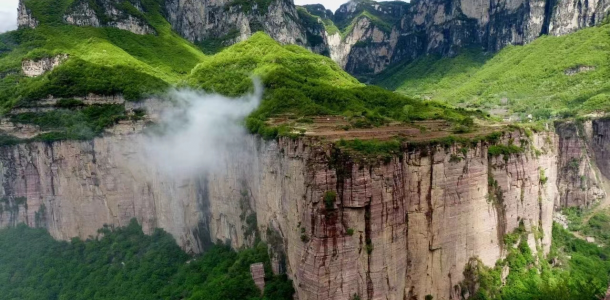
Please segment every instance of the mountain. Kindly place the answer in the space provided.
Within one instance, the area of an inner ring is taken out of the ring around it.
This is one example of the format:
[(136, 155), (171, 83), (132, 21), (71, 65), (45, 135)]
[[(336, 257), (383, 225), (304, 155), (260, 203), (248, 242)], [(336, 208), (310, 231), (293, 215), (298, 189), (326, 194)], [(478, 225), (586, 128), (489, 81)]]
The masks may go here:
[[(290, 1), (22, 0), (18, 30), (0, 35), (0, 228), (0, 247), (8, 249), (0, 276), (0, 290), (14, 298), (67, 298), (86, 285), (85, 298), (243, 299), (258, 297), (264, 280), (271, 286), (262, 297), (280, 291), (278, 299), (424, 299), (595, 299), (607, 289), (610, 264), (604, 218), (610, 175), (610, 120), (594, 116), (572, 118), (586, 102), (569, 106), (540, 97), (604, 87), (607, 24), (558, 37), (536, 37), (551, 28), (554, 12), (564, 4), (512, 2), (475, 5), (470, 2), (391, 2), (351, 1), (333, 13), (318, 5), (295, 7)], [(537, 118), (519, 123), (502, 121), (478, 108), (492, 108), (498, 104), (472, 101), (477, 97), (492, 99), (507, 89), (506, 102)], [(177, 105), (176, 92), (214, 100), (214, 106), (177, 115), (177, 130), (164, 122), (163, 113)], [(156, 152), (149, 139), (162, 137), (163, 146), (172, 146), (189, 123), (193, 132), (175, 152)], [(564, 119), (539, 118), (536, 105), (571, 109)], [(190, 112), (200, 119), (214, 119), (223, 108), (232, 112), (221, 125), (205, 126), (189, 121)], [(233, 114), (244, 98), (256, 98), (261, 104), (242, 120)], [(378, 73), (380, 83), (409, 95), (361, 83), (347, 71), (363, 76)], [(576, 15), (596, 15), (581, 26), (598, 23), (603, 1)], [(177, 165), (195, 165), (202, 156), (221, 167), (184, 170)], [(221, 140), (235, 137), (239, 142), (217, 150)], [(222, 244), (241, 251), (236, 253), (213, 244)], [(223, 127), (235, 126), (236, 137)], [(525, 46), (505, 46), (510, 43), (530, 43)], [(207, 134), (220, 140), (204, 140)]]
[(525, 46), (508, 46), (496, 54), (482, 52), (478, 49), (470, 49), (462, 51), (454, 58), (443, 58), (438, 55), (432, 55), (417, 59), (412, 62), (394, 67), (380, 74), (375, 83), (403, 94), (419, 98), (430, 98), (465, 107), (475, 107), (490, 111), (502, 118), (516, 120), (526, 120), (530, 113), (534, 119), (544, 120), (574, 116), (602, 115), (610, 110), (609, 86), (605, 80), (609, 75), (608, 60), (610, 25), (600, 25), (560, 37), (544, 36)]
[[(262, 31), (283, 44), (295, 44), (307, 47), (318, 53), (329, 56), (349, 73), (362, 77), (379, 73), (390, 66), (410, 61), (429, 54), (435, 54), (447, 57), (456, 56), (462, 48), (476, 48), (493, 53), (509, 45), (518, 45), (530, 43), (542, 35), (562, 35), (602, 23), (607, 14), (610, 2), (604, 0), (589, 2), (571, 0), (562, 2), (525, 0), (482, 3), (474, 0), (448, 1), (437, 0), (404, 2), (400, 1), (376, 2), (369, 0), (353, 0), (343, 5), (334, 13), (319, 5), (296, 7), (291, 0), (222, 1), (216, 0), (167, 1), (145, 0), (98, 0), (92, 1), (78, 0), (54, 8), (58, 14), (53, 20), (84, 26), (107, 26), (125, 29), (141, 34), (154, 34), (153, 26), (146, 23), (147, 10), (141, 10), (154, 4), (175, 31), (188, 40), (203, 47), (210, 54), (221, 48), (246, 39), (255, 32)], [(47, 17), (28, 13), (32, 10), (21, 4), (19, 25), (34, 27), (39, 21), (48, 22)], [(26, 4), (32, 0), (22, 0)]]

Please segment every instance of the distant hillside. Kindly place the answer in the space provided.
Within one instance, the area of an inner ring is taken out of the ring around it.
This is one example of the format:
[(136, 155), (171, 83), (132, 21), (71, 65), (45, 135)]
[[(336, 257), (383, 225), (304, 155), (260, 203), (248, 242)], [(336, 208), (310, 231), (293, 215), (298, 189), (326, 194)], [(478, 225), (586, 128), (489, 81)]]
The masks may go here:
[(496, 110), (507, 109), (509, 114), (533, 114), (534, 118), (544, 119), (559, 115), (585, 114), (610, 111), (610, 60), (610, 24), (582, 30), (572, 34), (560, 37), (543, 36), (527, 46), (508, 46), (495, 55), (475, 50), (463, 51), (454, 58), (443, 58), (436, 56), (428, 56), (417, 60), (409, 64), (395, 67), (378, 76), (375, 83), (405, 95), (445, 101), (451, 104)]

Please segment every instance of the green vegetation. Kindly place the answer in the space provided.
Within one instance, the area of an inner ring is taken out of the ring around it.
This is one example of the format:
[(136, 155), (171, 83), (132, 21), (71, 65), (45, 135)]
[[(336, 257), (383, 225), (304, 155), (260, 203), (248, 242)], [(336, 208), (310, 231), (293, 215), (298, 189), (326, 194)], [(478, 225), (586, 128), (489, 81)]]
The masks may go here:
[(508, 46), (495, 55), (482, 53), (478, 50), (465, 50), (455, 58), (443, 58), (428, 56), (401, 66), (397, 66), (380, 75), (376, 83), (406, 95), (418, 97), (428, 97), (454, 104), (488, 109), (498, 107), (508, 107), (511, 112), (523, 115), (532, 114), (535, 119), (545, 119), (551, 116), (577, 113), (582, 114), (598, 111), (610, 111), (610, 83), (606, 80), (610, 75), (610, 59), (607, 54), (610, 49), (610, 24), (581, 30), (575, 33), (559, 37), (544, 36), (525, 46)]
[[(199, 49), (175, 34), (163, 16), (163, 6), (158, 0), (143, 0), (143, 13), (136, 10), (128, 0), (118, 1), (115, 5), (118, 9), (142, 19), (156, 30), (157, 35), (139, 35), (113, 28), (79, 27), (61, 23), (62, 14), (78, 3), (68, 0), (27, 0), (27, 4), (41, 24), (35, 29), (22, 29), (0, 35), (0, 111), (5, 113), (16, 107), (30, 107), (50, 95), (62, 99), (57, 107), (71, 110), (59, 111), (70, 120), (53, 122), (49, 121), (51, 114), (30, 114), (14, 117), (14, 121), (40, 125), (53, 131), (51, 139), (70, 138), (89, 138), (101, 132), (103, 128), (125, 117), (121, 111), (99, 122), (85, 120), (88, 112), (77, 112), (85, 106), (73, 99), (93, 93), (100, 95), (123, 95), (127, 101), (137, 101), (150, 95), (158, 94), (173, 86), (198, 88), (235, 97), (253, 90), (252, 77), (261, 78), (265, 90), (262, 104), (245, 122), (250, 131), (268, 138), (283, 136), (298, 136), (303, 134), (287, 125), (271, 126), (266, 122), (273, 116), (288, 116), (295, 119), (315, 115), (342, 115), (350, 119), (350, 126), (358, 128), (381, 126), (395, 121), (406, 122), (415, 120), (444, 119), (457, 124), (464, 121), (468, 116), (481, 114), (451, 107), (437, 102), (424, 102), (399, 95), (377, 87), (364, 85), (345, 72), (330, 59), (293, 45), (283, 46), (259, 31), (247, 41), (229, 47), (213, 56), (206, 57)], [(36, 78), (25, 77), (20, 70), (22, 60), (53, 57), (64, 53), (70, 57), (54, 70)], [(214, 53), (224, 46), (224, 41), (211, 39), (200, 46)], [(73, 133), (78, 123), (87, 123), (81, 133)], [(256, 1), (259, 10), (268, 4), (267, 0)], [(233, 5), (247, 5), (238, 0)], [(313, 23), (317, 17), (309, 15)], [(95, 0), (90, 3), (95, 11)]]
[(305, 26), (308, 27), (313, 24), (310, 22), (315, 20), (317, 24), (317, 17), (321, 20), (325, 29), (329, 36), (333, 35), (340, 31), (334, 23), (332, 19), (333, 12), (325, 9), (323, 5), (317, 4), (312, 5), (306, 5), (297, 7), (300, 17), (309, 19), (311, 21), (305, 21)]
[[(357, 7), (355, 11), (347, 16), (343, 16), (338, 14), (335, 17), (334, 21), (342, 36), (344, 38), (351, 32), (360, 19), (366, 18), (380, 30), (387, 32), (392, 31), (392, 26), (400, 20), (400, 18), (396, 17), (392, 14), (384, 14), (383, 11), (387, 10), (391, 11), (394, 10), (387, 7), (392, 6), (392, 7), (399, 6), (407, 6), (407, 3), (395, 1), (391, 2), (378, 2), (367, 0), (357, 1)], [(376, 8), (380, 6), (380, 10)]]
[(336, 146), (350, 150), (353, 150), (357, 152), (362, 154), (371, 156), (386, 155), (386, 154), (393, 155), (397, 154), (401, 152), (401, 143), (399, 140), (379, 141), (375, 139), (369, 140), (365, 140), (356, 139), (352, 140), (341, 140), (336, 143)]
[(580, 231), (582, 227), (583, 220), (584, 216), (585, 218), (586, 212), (584, 209), (577, 207), (570, 207), (562, 209), (562, 213), (567, 217), (568, 225), (568, 229), (571, 231)]
[(92, 105), (79, 110), (57, 109), (45, 112), (33, 112), (23, 113), (11, 116), (10, 120), (16, 123), (38, 125), (42, 131), (48, 131), (48, 133), (42, 134), (37, 138), (47, 141), (67, 139), (80, 140), (91, 139), (103, 132), (104, 129), (126, 118), (125, 113), (124, 105)]
[(231, 96), (236, 96), (253, 90), (252, 76), (261, 78), (265, 91), (261, 106), (245, 122), (250, 131), (271, 138), (292, 132), (289, 128), (267, 126), (266, 122), (268, 118), (280, 115), (288, 115), (295, 119), (306, 116), (321, 115), (343, 115), (358, 122), (357, 126), (367, 127), (380, 126), (393, 120), (400, 121), (442, 119), (458, 122), (470, 115), (479, 114), (461, 109), (454, 109), (437, 102), (424, 102), (395, 94), (378, 87), (363, 85), (344, 71), (329, 58), (314, 54), (307, 50), (294, 45), (283, 46), (261, 32), (255, 34), (247, 41), (236, 44), (213, 56), (207, 58), (194, 69), (188, 80), (190, 86)]
[(239, 6), (245, 12), (250, 12), (254, 10), (254, 7), (260, 13), (266, 13), (268, 10), (269, 5), (274, 1), (272, 0), (232, 0), (227, 7), (227, 9), (228, 9), (233, 6)]
[[(601, 248), (576, 238), (568, 232), (554, 224), (553, 231), (553, 245), (547, 259), (540, 257), (541, 250), (537, 244), (537, 249), (531, 249), (527, 243), (527, 234), (522, 225), (505, 240), (509, 252), (506, 259), (498, 261), (494, 268), (488, 268), (476, 261), (471, 262), (464, 272), (466, 279), (462, 284), (462, 293), (470, 292), (470, 299), (508, 299), (512, 300), (529, 299), (549, 300), (554, 299), (576, 300), (587, 299), (598, 299), (605, 294), (609, 277), (610, 267), (610, 248)], [(503, 285), (502, 270), (506, 265), (511, 269)], [(475, 285), (480, 288), (475, 292)]]
[[(139, 35), (123, 30), (112, 28), (99, 28), (71, 26), (61, 23), (62, 16), (72, 1), (64, 0), (27, 0), (26, 4), (40, 24), (36, 29), (22, 29), (0, 35), (0, 57), (0, 106), (5, 112), (17, 104), (38, 100), (49, 95), (67, 98), (95, 93), (103, 95), (123, 94), (127, 100), (138, 100), (150, 94), (161, 91), (173, 84), (180, 83), (196, 64), (203, 60), (204, 54), (194, 46), (177, 35), (161, 14), (162, 8), (156, 0), (142, 0), (145, 13), (140, 15), (157, 31), (157, 35)], [(69, 54), (69, 59), (53, 71), (36, 78), (27, 78), (20, 73), (21, 61), (25, 59), (39, 59), (60, 54)], [(128, 3), (119, 7), (128, 8)]]
[(596, 242), (602, 244), (606, 246), (610, 246), (610, 219), (609, 210), (604, 211), (596, 212), (588, 221), (587, 223), (583, 225), (581, 229), (581, 233), (586, 236), (594, 237)]
[(505, 160), (511, 155), (515, 154), (519, 154), (524, 152), (524, 148), (512, 144), (506, 145), (498, 144), (500, 145), (495, 145), (489, 146), (488, 150), (488, 154), (491, 156), (500, 156), (500, 155), (504, 156)]
[(324, 196), (324, 200), (325, 208), (328, 210), (333, 210), (337, 197), (337, 196), (336, 192), (332, 191), (327, 191)]
[(610, 211), (606, 209), (598, 211), (594, 209), (586, 209), (575, 207), (562, 209), (562, 214), (566, 215), (568, 222), (568, 229), (571, 231), (578, 231), (583, 236), (592, 237), (595, 239), (595, 243), (603, 245), (607, 247), (610, 246)]
[[(291, 299), (294, 292), (291, 282), (284, 276), (273, 276), (266, 245), (262, 243), (253, 248), (234, 252), (229, 247), (221, 245), (214, 246), (203, 255), (192, 257), (182, 251), (171, 236), (159, 228), (150, 236), (143, 234), (140, 227), (134, 219), (128, 226), (116, 229), (104, 228), (100, 230), (102, 237), (85, 241), (74, 239), (69, 243), (56, 241), (43, 229), (33, 229), (20, 224), (17, 228), (0, 230), (0, 248), (2, 252), (0, 259), (0, 293), (3, 299), (191, 299), (221, 300), (232, 299), (238, 300), (247, 299)], [(249, 267), (251, 263), (264, 262), (267, 283), (263, 297), (251, 278)]]

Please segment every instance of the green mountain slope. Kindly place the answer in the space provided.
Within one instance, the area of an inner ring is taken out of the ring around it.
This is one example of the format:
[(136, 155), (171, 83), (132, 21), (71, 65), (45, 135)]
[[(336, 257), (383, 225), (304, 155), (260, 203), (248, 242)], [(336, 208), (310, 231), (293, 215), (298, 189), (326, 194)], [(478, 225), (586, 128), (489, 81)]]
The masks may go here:
[(363, 85), (343, 70), (328, 57), (318, 55), (298, 46), (292, 45), (283, 46), (263, 33), (256, 33), (247, 41), (234, 45), (215, 55), (208, 57), (192, 71), (188, 81), (190, 86), (229, 95), (240, 95), (252, 89), (252, 76), (261, 78), (265, 88), (265, 92), (262, 104), (248, 119), (248, 126), (251, 131), (267, 136), (273, 136), (289, 128), (267, 128), (264, 122), (272, 116), (289, 115), (293, 118), (318, 115), (342, 115), (348, 118), (364, 119), (369, 126), (379, 126), (392, 121), (406, 122), (414, 120), (445, 119), (456, 123), (475, 113), (451, 108), (439, 103), (431, 102), (426, 103), (393, 93), (378, 87)]
[[(147, 12), (142, 16), (156, 29), (157, 35), (138, 35), (127, 31), (106, 27), (102, 28), (82, 27), (67, 25), (60, 22), (62, 14), (70, 2), (66, 0), (27, 0), (26, 4), (41, 24), (35, 29), (24, 29), (0, 35), (0, 105), (5, 111), (18, 104), (24, 105), (32, 101), (51, 95), (58, 97), (84, 96), (89, 93), (106, 95), (111, 94), (123, 94), (128, 100), (137, 100), (149, 93), (159, 91), (182, 80), (196, 64), (204, 58), (204, 54), (194, 46), (171, 31), (171, 27), (161, 15), (159, 5), (153, 1), (143, 1)], [(68, 61), (45, 75), (34, 78), (27, 78), (20, 71), (22, 59), (38, 60), (60, 54), (70, 55)]]
[(409, 64), (395, 67), (376, 78), (375, 83), (403, 94), (418, 97), (428, 97), (454, 104), (487, 108), (507, 108), (516, 113), (534, 113), (543, 118), (553, 114), (578, 112), (582, 114), (610, 110), (610, 59), (610, 24), (586, 29), (561, 37), (543, 36), (527, 46), (508, 46), (495, 55), (481, 53), (475, 50), (465, 51), (454, 58), (425, 57)]
[[(63, 23), (62, 15), (84, 0), (26, 0), (26, 4), (40, 24), (36, 29), (22, 29), (0, 35), (0, 107), (5, 113), (16, 107), (38, 106), (39, 100), (52, 96), (64, 103), (74, 103), (69, 107), (61, 106), (50, 112), (21, 113), (10, 118), (13, 122), (37, 125), (47, 132), (39, 138), (45, 140), (70, 139), (89, 139), (101, 133), (103, 129), (127, 117), (123, 108), (110, 105), (84, 109), (71, 98), (87, 96), (90, 92), (99, 95), (123, 95), (127, 101), (137, 101), (151, 95), (163, 94), (171, 86), (198, 88), (233, 96), (251, 91), (253, 76), (262, 78), (265, 88), (264, 100), (261, 106), (246, 122), (251, 131), (270, 137), (291, 132), (291, 128), (271, 128), (266, 122), (270, 117), (290, 115), (296, 117), (319, 115), (343, 115), (358, 121), (361, 126), (378, 126), (391, 122), (430, 119), (445, 119), (457, 123), (470, 114), (438, 103), (425, 103), (375, 87), (365, 86), (344, 71), (330, 59), (294, 45), (283, 46), (262, 33), (257, 33), (249, 40), (232, 46), (213, 56), (207, 56), (197, 47), (177, 35), (163, 17), (162, 5), (156, 0), (143, 0), (142, 12), (135, 10), (128, 0), (118, 1), (116, 8), (138, 17), (154, 29), (156, 34), (140, 35), (114, 28), (77, 27)], [(50, 72), (34, 78), (26, 77), (20, 68), (23, 60), (38, 60), (68, 54), (68, 59)], [(11, 139), (2, 142), (16, 142)], [(44, 9), (51, 6), (55, 9)]]

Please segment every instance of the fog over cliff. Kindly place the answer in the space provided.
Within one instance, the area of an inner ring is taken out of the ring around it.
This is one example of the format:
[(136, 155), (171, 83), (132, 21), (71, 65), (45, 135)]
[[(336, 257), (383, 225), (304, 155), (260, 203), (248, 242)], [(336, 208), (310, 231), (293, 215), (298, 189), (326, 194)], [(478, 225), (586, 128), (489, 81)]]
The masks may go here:
[(245, 117), (257, 108), (262, 98), (262, 85), (256, 80), (254, 92), (237, 98), (231, 98), (220, 95), (185, 89), (172, 91), (167, 95), (176, 105), (162, 113), (160, 125), (152, 133), (146, 136), (143, 143), (144, 147), (145, 161), (167, 175), (176, 177), (193, 176), (209, 171), (222, 172), (223, 168), (222, 162), (228, 160), (246, 159), (250, 154), (243, 150), (247, 132), (242, 123)]

